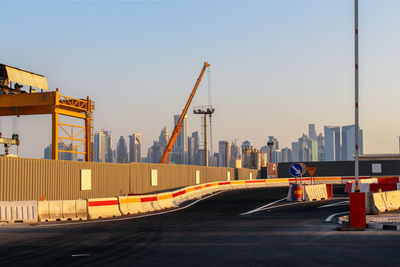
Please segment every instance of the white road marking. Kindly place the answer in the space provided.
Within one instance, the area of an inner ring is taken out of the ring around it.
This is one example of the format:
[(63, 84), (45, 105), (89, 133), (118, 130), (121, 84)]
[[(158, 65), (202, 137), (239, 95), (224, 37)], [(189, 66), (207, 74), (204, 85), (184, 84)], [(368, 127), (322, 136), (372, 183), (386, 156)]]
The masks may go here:
[(133, 217), (129, 217), (117, 218), (89, 221), (91, 220), (79, 222), (64, 223), (62, 224), (48, 224), (36, 225), (39, 227), (52, 227), (63, 226), (61, 227), (72, 225), (82, 224), (99, 223), (115, 221), (120, 221), (137, 219), (139, 218), (155, 216), (174, 212), (182, 210), (194, 205), (195, 204), (201, 201), (217, 195), (225, 191), (221, 191), (214, 194), (208, 196), (204, 198), (199, 199), (193, 202), (186, 206), (171, 210), (152, 214), (147, 214)]
[(327, 218), (326, 220), (325, 218), (325, 222), (330, 222), (334, 217), (338, 215), (345, 214), (349, 213), (349, 211), (345, 212), (344, 212), (333, 214), (328, 217)]
[[(311, 203), (309, 202), (296, 202), (285, 204), (275, 206), (271, 207), (272, 205), (282, 201), (286, 199), (287, 198), (284, 198), (268, 204), (264, 206), (258, 208), (254, 210), (249, 211), (241, 214), (239, 215), (246, 215), (257, 212), (266, 210), (269, 211), (269, 210), (281, 207), (291, 206), (296, 205), (308, 203)], [(337, 200), (348, 199), (347, 197), (339, 197), (332, 200)], [(328, 200), (319, 200), (322, 201), (330, 201)], [(320, 202), (318, 201), (312, 201), (315, 202)]]
[(317, 207), (320, 208), (324, 208), (337, 206), (341, 206), (348, 205), (349, 203), (349, 201), (341, 201), (343, 202), (339, 202), (325, 205)]
[(91, 256), (91, 254), (75, 254), (71, 255), (71, 257), (84, 257)]
[(242, 215), (247, 215), (252, 213), (257, 212), (263, 209), (264, 208), (268, 207), (272, 205), (280, 202), (286, 199), (286, 198), (287, 197), (283, 198), (268, 204), (263, 206), (247, 212), (239, 214)]

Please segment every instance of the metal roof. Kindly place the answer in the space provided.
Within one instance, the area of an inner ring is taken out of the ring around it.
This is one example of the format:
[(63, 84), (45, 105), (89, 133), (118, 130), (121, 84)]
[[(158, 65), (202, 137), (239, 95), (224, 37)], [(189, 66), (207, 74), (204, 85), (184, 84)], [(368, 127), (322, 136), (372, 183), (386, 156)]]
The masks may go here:
[(48, 88), (47, 81), (45, 76), (24, 70), (6, 65), (2, 64), (0, 64), (0, 73), (4, 75), (6, 73), (6, 77), (9, 81), (25, 85), (34, 87), (39, 89), (48, 90)]

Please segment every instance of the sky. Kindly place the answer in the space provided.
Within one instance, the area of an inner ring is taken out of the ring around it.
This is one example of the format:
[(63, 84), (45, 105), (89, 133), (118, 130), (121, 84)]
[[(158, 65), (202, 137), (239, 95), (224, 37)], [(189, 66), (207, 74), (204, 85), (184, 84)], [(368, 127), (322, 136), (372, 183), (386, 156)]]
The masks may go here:
[[(308, 130), (308, 123), (315, 123), (317, 132), (322, 132), (325, 125), (354, 125), (354, 4), (351, 0), (223, 1), (1, 1), (3, 40), (0, 44), (0, 62), (45, 75), (50, 89), (60, 88), (61, 94), (78, 98), (89, 96), (95, 101), (95, 130), (106, 129), (112, 131), (114, 148), (120, 136), (126, 137), (135, 132), (142, 133), (142, 155), (146, 154), (149, 146), (157, 139), (163, 127), (173, 130), (173, 115), (180, 114), (205, 61), (211, 64), (209, 75), (205, 75), (191, 106), (208, 105), (208, 90), (211, 90), (211, 100), (216, 110), (212, 121), (214, 153), (219, 140), (237, 140), (238, 144), (248, 139), (256, 149), (265, 145), (269, 135), (277, 136), (281, 147), (288, 146)], [(360, 126), (364, 131), (364, 153), (398, 153), (399, 149), (400, 79), (400, 15), (400, 1), (393, 0), (359, 1), (360, 95)], [(42, 158), (45, 147), (51, 142), (51, 116), (24, 116), (18, 119), (21, 142), (19, 152), (22, 157)], [(190, 107), (188, 123), (189, 132), (200, 131), (201, 117), (193, 114)], [(3, 136), (12, 132), (12, 118), (2, 117)]]

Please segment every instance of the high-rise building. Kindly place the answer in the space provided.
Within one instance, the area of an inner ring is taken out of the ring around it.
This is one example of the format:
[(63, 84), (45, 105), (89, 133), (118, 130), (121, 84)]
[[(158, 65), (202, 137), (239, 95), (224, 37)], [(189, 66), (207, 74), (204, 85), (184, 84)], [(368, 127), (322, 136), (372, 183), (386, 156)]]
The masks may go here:
[(132, 162), (140, 162), (141, 160), (141, 134), (139, 133), (133, 133), (133, 134), (129, 136), (129, 161)]
[(297, 142), (293, 142), (291, 143), (292, 147), (292, 160), (295, 162), (299, 161), (299, 153), (300, 155), (299, 143)]
[(234, 167), (235, 165), (235, 160), (239, 158), (241, 158), (241, 150), (239, 146), (237, 145), (236, 140), (233, 144), (232, 142), (231, 149), (231, 158), (229, 159), (230, 161), (230, 166)]
[(52, 159), (52, 146), (50, 143), (44, 150), (44, 159)]
[(340, 127), (338, 126), (325, 126), (324, 128), (325, 142), (325, 161), (340, 161), (341, 157), (340, 140)]
[(191, 165), (195, 165), (195, 158), (194, 147), (195, 141), (192, 137), (188, 137), (188, 164)]
[[(187, 120), (188, 116), (186, 114), (185, 116), (182, 123), (182, 128), (175, 142), (172, 153), (173, 152), (174, 153), (177, 160), (176, 164), (187, 164), (188, 162), (188, 154), (187, 156), (188, 150), (188, 143), (187, 139), (188, 135), (187, 124)], [(181, 115), (174, 115), (174, 126), (176, 126), (179, 120), (180, 116)]]
[[(347, 161), (349, 161), (354, 160), (355, 148), (355, 125), (350, 125), (348, 126), (343, 126), (342, 129), (342, 160)], [(363, 131), (361, 128), (359, 131), (359, 152), (361, 156), (363, 153)]]
[(251, 143), (247, 140), (243, 142), (241, 146), (242, 151), (248, 149), (252, 148), (251, 147)]
[(192, 164), (195, 165), (201, 165), (200, 163), (199, 146), (199, 133), (196, 131), (192, 133), (193, 147), (193, 153), (194, 153), (192, 161), (193, 161)]
[(94, 156), (93, 161), (98, 162), (106, 162), (106, 159), (108, 151), (108, 141), (107, 136), (104, 131), (99, 131), (95, 133), (94, 138)]
[(159, 144), (161, 147), (161, 153), (163, 154), (169, 141), (169, 132), (165, 126), (162, 130), (159, 137)]
[(229, 140), (225, 140), (223, 141), (219, 141), (219, 166), (222, 167), (229, 167), (231, 166), (230, 161), (232, 157), (231, 156), (231, 146), (232, 142)]
[(309, 138), (312, 140), (316, 140), (316, 135), (315, 124), (310, 124), (308, 125), (309, 129)]
[[(58, 152), (58, 160), (64, 160), (73, 161), (77, 161), (77, 154), (75, 153), (62, 152)], [(52, 159), (52, 144), (49, 144), (44, 150), (44, 159)], [(63, 143), (58, 143), (58, 150), (61, 151), (73, 151), (73, 149), (72, 144), (69, 145), (67, 149)]]
[(315, 162), (319, 160), (319, 152), (318, 141), (316, 139), (312, 139), (311, 141), (310, 139), (310, 146), (309, 146), (311, 149), (311, 161), (314, 161)]
[(120, 163), (128, 163), (129, 161), (128, 159), (127, 146), (126, 142), (123, 136), (120, 136), (120, 138), (117, 145), (117, 153), (116, 158), (117, 156), (117, 162)]
[(289, 148), (286, 147), (281, 149), (282, 158), (282, 162), (291, 162), (292, 160), (292, 152), (290, 148)]
[(102, 130), (95, 133), (94, 138), (94, 159), (92, 159), (96, 162), (113, 162), (114, 156), (113, 157), (112, 145), (112, 141), (111, 132)]

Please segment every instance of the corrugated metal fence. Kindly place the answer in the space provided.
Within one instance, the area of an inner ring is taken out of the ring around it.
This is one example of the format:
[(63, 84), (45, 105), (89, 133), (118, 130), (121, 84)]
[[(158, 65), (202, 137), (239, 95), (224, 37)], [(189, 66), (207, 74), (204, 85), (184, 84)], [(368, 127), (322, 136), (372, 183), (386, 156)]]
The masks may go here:
[[(142, 193), (157, 192), (196, 184), (196, 171), (200, 171), (200, 183), (227, 180), (229, 175), (231, 180), (240, 180), (249, 179), (251, 173), (252, 178), (256, 179), (259, 174), (257, 170), (214, 167), (137, 163), (126, 164), (83, 162), (60, 161), (35, 159), (0, 158), (0, 201), (34, 200), (38, 200), (43, 196), (49, 200), (57, 200), (80, 199), (103, 197), (110, 197), (132, 193)], [(81, 190), (81, 170), (91, 170), (91, 190)], [(157, 170), (157, 186), (151, 185), (151, 170)]]

